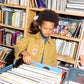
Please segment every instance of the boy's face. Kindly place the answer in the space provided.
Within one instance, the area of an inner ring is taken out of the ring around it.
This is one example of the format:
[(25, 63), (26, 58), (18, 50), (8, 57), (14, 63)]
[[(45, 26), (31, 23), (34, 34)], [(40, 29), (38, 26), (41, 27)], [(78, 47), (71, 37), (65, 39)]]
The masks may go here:
[(48, 37), (52, 34), (54, 27), (55, 23), (54, 25), (54, 22), (44, 21), (43, 22), (41, 26), (39, 26), (39, 28), (41, 32), (44, 37)]

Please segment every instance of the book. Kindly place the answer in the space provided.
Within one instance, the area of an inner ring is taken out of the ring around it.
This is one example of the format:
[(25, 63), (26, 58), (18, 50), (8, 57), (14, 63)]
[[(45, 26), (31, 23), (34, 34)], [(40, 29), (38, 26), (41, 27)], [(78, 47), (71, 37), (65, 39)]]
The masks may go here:
[(4, 35), (5, 37), (4, 32), (4, 28), (2, 28), (0, 29), (1, 31), (1, 44), (4, 44)]
[[(62, 84), (66, 84), (64, 83), (68, 84), (83, 84), (84, 82), (84, 70), (79, 69), (75, 68), (71, 68), (67, 73), (65, 78)], [(72, 83), (70, 83), (70, 82), (71, 82)]]
[(51, 9), (51, 0), (48, 0), (48, 3), (47, 8), (50, 9)]
[(68, 55), (72, 58), (74, 58), (75, 51), (77, 47), (76, 48), (77, 44), (76, 42), (72, 42), (72, 45), (70, 51), (70, 55)]
[(63, 40), (61, 40), (57, 50), (58, 54), (59, 52), (61, 48), (60, 48), (63, 42)]
[(12, 46), (16, 45), (15, 44), (16, 36), (22, 32), (18, 31), (14, 33), (13, 37)]
[(17, 34), (15, 42), (15, 46), (18, 42), (19, 41), (22, 39), (23, 39), (23, 34)]
[(40, 1), (41, 0), (37, 0), (38, 7), (40, 7), (41, 6)]
[(47, 6), (45, 2), (45, 0), (40, 0), (41, 5), (43, 8), (47, 8)]
[(84, 40), (81, 40), (80, 44), (79, 55), (78, 53), (77, 63), (77, 67), (80, 68), (80, 66), (82, 70), (83, 68), (81, 67), (84, 67)]
[(0, 24), (1, 22), (1, 9), (0, 11)]
[(83, 30), (83, 21), (84, 23), (83, 19), (81, 22), (80, 29), (78, 33), (78, 39), (82, 38), (81, 37), (81, 34)]
[(71, 8), (80, 9), (84, 9), (84, 4), (82, 4), (76, 3), (78, 4), (72, 3), (67, 3), (67, 8)]
[(83, 9), (79, 9), (71, 8), (65, 8), (65, 12), (66, 11), (72, 12), (79, 13), (77, 12), (84, 13)]
[(0, 30), (0, 45), (1, 43), (1, 28)]
[(66, 49), (67, 41), (64, 41), (64, 45), (62, 51), (61, 55), (62, 54), (63, 56), (64, 52), (64, 51), (66, 51)]
[(60, 42), (61, 44), (61, 39), (56, 39), (55, 43), (56, 41), (56, 49), (58, 53)]
[(72, 48), (72, 43), (74, 42), (68, 42), (68, 45), (66, 51), (66, 55), (70, 56), (71, 53), (70, 52)]
[(73, 37), (76, 38), (78, 34), (78, 32), (79, 32), (81, 27), (81, 23), (79, 23), (75, 32), (73, 33), (75, 33)]
[(60, 9), (61, 0), (57, 0), (57, 10), (61, 10)]
[(0, 60), (2, 60), (2, 58), (5, 54), (5, 51), (3, 49), (2, 52), (0, 56)]
[(13, 12), (8, 11), (8, 25), (12, 25), (12, 20)]
[(68, 3), (72, 3), (79, 4), (84, 4), (83, 0), (68, 0)]
[(63, 42), (62, 42), (60, 47), (58, 51), (59, 54), (62, 54), (62, 52), (64, 45), (65, 41), (63, 39)]
[(51, 0), (52, 4), (51, 5), (51, 9), (56, 10), (57, 8), (57, 0)]

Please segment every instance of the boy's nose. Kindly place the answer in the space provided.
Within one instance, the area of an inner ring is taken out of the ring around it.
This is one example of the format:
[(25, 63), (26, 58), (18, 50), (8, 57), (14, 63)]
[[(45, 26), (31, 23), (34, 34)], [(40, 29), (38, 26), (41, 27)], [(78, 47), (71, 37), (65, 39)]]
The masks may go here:
[(46, 32), (47, 32), (48, 34), (49, 30), (48, 28)]

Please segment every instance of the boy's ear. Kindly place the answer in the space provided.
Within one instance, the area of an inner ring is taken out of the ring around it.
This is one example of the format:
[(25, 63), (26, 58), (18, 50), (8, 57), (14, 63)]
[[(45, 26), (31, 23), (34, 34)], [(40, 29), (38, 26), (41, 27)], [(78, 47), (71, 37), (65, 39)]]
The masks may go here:
[(39, 24), (39, 29), (41, 29), (41, 26)]

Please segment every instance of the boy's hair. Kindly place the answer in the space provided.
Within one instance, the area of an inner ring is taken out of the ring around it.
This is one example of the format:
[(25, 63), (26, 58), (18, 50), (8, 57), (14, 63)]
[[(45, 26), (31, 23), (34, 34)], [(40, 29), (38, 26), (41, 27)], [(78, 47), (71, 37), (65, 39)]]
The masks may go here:
[(43, 21), (48, 21), (56, 23), (55, 24), (54, 28), (55, 27), (58, 25), (59, 17), (57, 13), (51, 10), (43, 10), (45, 11), (41, 11), (37, 20), (38, 24), (41, 25), (42, 25)]

